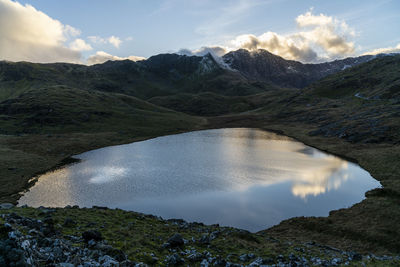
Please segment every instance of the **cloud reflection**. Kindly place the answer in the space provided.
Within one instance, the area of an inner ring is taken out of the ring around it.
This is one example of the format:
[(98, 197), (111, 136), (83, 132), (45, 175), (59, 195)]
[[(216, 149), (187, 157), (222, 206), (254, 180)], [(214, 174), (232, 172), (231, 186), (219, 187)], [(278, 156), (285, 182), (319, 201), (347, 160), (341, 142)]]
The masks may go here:
[(105, 167), (91, 168), (90, 170), (88, 182), (94, 184), (101, 184), (105, 183), (112, 182), (118, 179), (123, 178), (127, 171), (127, 169), (122, 167), (110, 166), (103, 166)]
[(287, 182), (291, 183), (291, 191), (294, 196), (305, 199), (309, 196), (315, 196), (326, 193), (331, 190), (337, 190), (349, 177), (347, 172), (348, 166), (347, 162), (339, 158), (322, 152), (298, 142), (294, 142), (293, 139), (275, 134), (245, 129), (240, 129), (236, 131), (224, 131), (224, 135), (231, 138), (223, 139), (224, 144), (222, 153), (224, 158), (230, 162), (229, 167), (225, 169), (225, 176), (230, 178), (227, 184), (236, 191), (245, 191), (252, 187), (257, 185), (270, 186)]

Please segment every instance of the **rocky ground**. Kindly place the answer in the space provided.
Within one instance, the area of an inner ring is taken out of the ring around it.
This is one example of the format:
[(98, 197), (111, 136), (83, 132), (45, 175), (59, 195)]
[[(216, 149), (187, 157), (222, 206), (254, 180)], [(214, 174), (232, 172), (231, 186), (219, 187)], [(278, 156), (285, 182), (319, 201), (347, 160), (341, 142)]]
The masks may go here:
[(400, 266), (400, 256), (391, 256), (367, 254), (363, 255), (353, 251), (344, 251), (312, 242), (295, 244), (278, 240), (262, 234), (252, 233), (243, 230), (215, 225), (208, 226), (201, 223), (191, 223), (181, 220), (165, 220), (159, 217), (132, 212), (96, 207), (90, 209), (74, 207), (58, 208), (43, 208), (15, 207), (11, 204), (0, 204), (0, 266), (58, 266), (62, 267), (85, 266), (246, 266)]

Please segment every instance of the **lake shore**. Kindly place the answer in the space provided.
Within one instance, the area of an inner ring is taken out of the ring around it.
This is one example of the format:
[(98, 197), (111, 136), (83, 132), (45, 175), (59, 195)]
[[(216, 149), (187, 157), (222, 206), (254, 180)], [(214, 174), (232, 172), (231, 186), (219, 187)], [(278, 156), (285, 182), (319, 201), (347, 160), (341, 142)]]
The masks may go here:
[(294, 123), (283, 123), (276, 119), (257, 114), (244, 115), (223, 116), (204, 119), (197, 118), (193, 126), (183, 129), (172, 128), (143, 136), (133, 136), (128, 133), (109, 132), (86, 134), (81, 133), (44, 135), (2, 136), (0, 144), (3, 150), (8, 152), (8, 161), (1, 161), (8, 168), (0, 174), (6, 186), (2, 187), (1, 202), (10, 202), (15, 203), (19, 197), (19, 193), (29, 188), (33, 184), (29, 181), (35, 174), (42, 173), (58, 165), (69, 156), (105, 146), (128, 143), (144, 140), (158, 136), (184, 132), (194, 130), (236, 127), (249, 127), (275, 131), (294, 138), (306, 144), (339, 156), (356, 161), (383, 185), (383, 189), (369, 191), (365, 200), (349, 208), (331, 212), (329, 217), (309, 218), (295, 218), (284, 221), (278, 225), (260, 233), (284, 240), (299, 242), (306, 242), (311, 240), (343, 249), (356, 250), (362, 252), (371, 252), (383, 254), (398, 253), (400, 249), (398, 230), (392, 227), (397, 224), (400, 217), (400, 212), (397, 206), (400, 198), (398, 193), (399, 185), (396, 179), (400, 171), (398, 160), (399, 149), (398, 145), (382, 144), (368, 144), (350, 143), (339, 138), (318, 136), (310, 136), (308, 132), (318, 127), (310, 124)]

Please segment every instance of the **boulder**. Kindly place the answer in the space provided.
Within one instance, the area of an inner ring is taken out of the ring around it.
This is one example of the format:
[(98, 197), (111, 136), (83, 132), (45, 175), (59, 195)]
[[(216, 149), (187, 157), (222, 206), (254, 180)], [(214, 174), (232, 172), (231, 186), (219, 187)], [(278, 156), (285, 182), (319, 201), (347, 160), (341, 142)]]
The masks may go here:
[(184, 240), (182, 236), (179, 234), (177, 233), (175, 234), (168, 239), (168, 244), (169, 242), (170, 247), (176, 247), (184, 245)]
[(100, 232), (96, 230), (89, 230), (82, 233), (82, 237), (87, 244), (90, 240), (99, 241), (103, 240), (103, 238)]

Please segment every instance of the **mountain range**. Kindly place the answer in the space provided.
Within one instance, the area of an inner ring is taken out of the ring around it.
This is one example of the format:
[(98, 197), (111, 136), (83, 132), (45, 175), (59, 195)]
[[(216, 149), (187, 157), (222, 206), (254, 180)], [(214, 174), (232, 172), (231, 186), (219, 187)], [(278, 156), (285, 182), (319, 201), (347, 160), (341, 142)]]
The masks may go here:
[[(8, 84), (14, 86), (28, 81), (30, 87), (37, 85), (41, 86), (59, 84), (76, 87), (83, 89), (119, 92), (145, 99), (155, 96), (183, 93), (216, 92), (225, 95), (247, 95), (259, 92), (275, 87), (285, 87), (302, 88), (326, 76), (367, 61), (373, 58), (373, 56), (364, 56), (318, 64), (303, 64), (296, 61), (286, 60), (265, 50), (249, 51), (241, 49), (236, 51), (230, 52), (222, 57), (223, 65), (209, 54), (202, 57), (171, 54), (162, 54), (153, 56), (146, 60), (135, 62), (129, 60), (117, 61), (111, 61), (91, 66), (62, 63), (44, 64), (38, 64), (23, 62), (13, 63), (4, 61), (0, 62), (0, 79), (1, 85)], [(2, 92), (3, 100), (7, 93)], [(12, 95), (14, 91), (7, 94)]]

